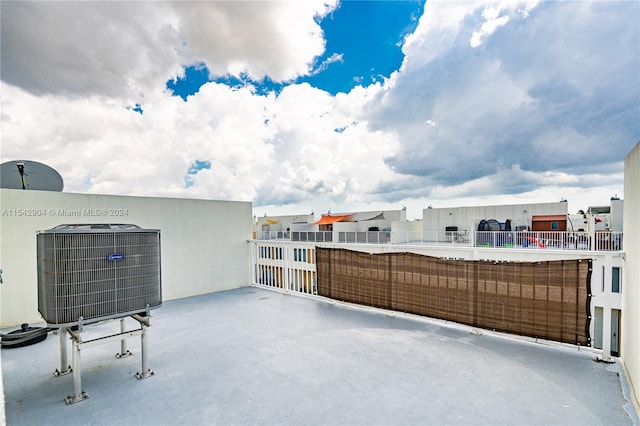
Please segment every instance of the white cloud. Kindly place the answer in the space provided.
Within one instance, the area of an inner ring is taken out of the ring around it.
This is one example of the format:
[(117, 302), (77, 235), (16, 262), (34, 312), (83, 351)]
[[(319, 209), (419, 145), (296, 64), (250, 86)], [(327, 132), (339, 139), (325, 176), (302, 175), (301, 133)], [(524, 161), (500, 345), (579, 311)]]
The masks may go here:
[(276, 81), (285, 81), (310, 73), (315, 58), (324, 52), (325, 45), (322, 31), (315, 18), (322, 17), (335, 8), (335, 1), (314, 1), (208, 2), (175, 3), (174, 10), (179, 18), (179, 27), (184, 40), (184, 54), (189, 58), (205, 62), (213, 75), (220, 75), (230, 73), (236, 75), (244, 72), (254, 80), (261, 80), (265, 75)]
[(51, 93), (80, 96), (94, 94), (137, 99), (141, 92), (159, 84), (178, 69), (179, 63), (174, 49), (179, 44), (179, 32), (175, 25), (175, 17), (168, 3), (134, 2), (1, 2), (2, 68), (2, 80), (39, 94)]
[[(261, 142), (271, 135), (262, 118), (265, 105), (269, 98), (255, 97), (247, 90), (233, 91), (221, 85), (210, 84), (203, 87), (200, 95), (192, 97), (189, 102), (158, 92), (148, 97), (143, 116), (128, 109), (110, 99), (96, 96), (84, 99), (56, 98), (50, 95), (37, 97), (11, 86), (5, 86), (3, 101), (12, 106), (9, 120), (3, 122), (3, 136), (2, 157), (7, 158), (33, 158), (48, 164), (59, 170), (65, 181), (65, 189), (74, 192), (86, 192), (161, 195), (174, 195), (247, 200), (255, 196), (255, 188), (261, 181), (259, 174), (265, 172), (264, 163), (271, 164), (272, 149)], [(189, 168), (196, 160), (212, 162), (211, 171), (194, 176), (195, 185), (185, 189), (184, 179)]]
[[(401, 193), (422, 187), (424, 193), (434, 186), (453, 187), (493, 175), (503, 168), (517, 167), (535, 173), (563, 170), (579, 176), (585, 167), (605, 168), (620, 161), (640, 136), (637, 116), (640, 111), (640, 86), (636, 75), (640, 65), (638, 56), (627, 54), (640, 48), (637, 23), (640, 11), (631, 2), (450, 2), (428, 1), (416, 32), (409, 37), (403, 49), (406, 56), (401, 70), (392, 77), (391, 90), (381, 91), (377, 109), (368, 117), (372, 127), (396, 134), (400, 147), (398, 154), (388, 159), (388, 164), (399, 174), (414, 179), (396, 179), (381, 187)], [(476, 39), (475, 48), (468, 42)], [(436, 121), (437, 126), (424, 125)]]
[(324, 53), (324, 38), (316, 19), (329, 13), (335, 6), (335, 1), (317, 1), (245, 2), (194, 1), (190, 2), (48, 2), (44, 1), (22, 2), (1, 2), (2, 80), (37, 94), (49, 93), (76, 96), (98, 94), (137, 102), (148, 92), (162, 86), (168, 79), (181, 75), (183, 66), (203, 62), (216, 75), (245, 73), (257, 81), (267, 75), (274, 80), (289, 80), (309, 73), (316, 57)]
[[(265, 178), (261, 197), (257, 200), (258, 204), (296, 202), (310, 197), (324, 195), (338, 199), (344, 199), (363, 196), (377, 185), (382, 179), (391, 177), (392, 173), (384, 163), (383, 158), (395, 152), (397, 144), (391, 136), (383, 132), (371, 132), (362, 118), (362, 110), (371, 97), (367, 90), (361, 89), (334, 97), (307, 84), (287, 86), (278, 97), (270, 110), (273, 117), (273, 125), (277, 132), (269, 142), (274, 146), (275, 166)], [(371, 91), (378, 91), (380, 86), (371, 86)]]
[[(363, 104), (372, 98), (365, 88), (335, 97), (306, 84), (287, 86), (280, 95), (256, 96), (249, 88), (234, 90), (221, 84), (207, 83), (186, 102), (161, 91), (150, 93), (146, 99), (144, 113), (140, 115), (111, 99), (97, 96), (83, 99), (58, 98), (52, 95), (36, 96), (12, 86), (6, 86), (3, 102), (10, 115), (3, 122), (3, 139), (2, 156), (6, 159), (27, 157), (51, 165), (63, 175), (66, 191), (121, 194), (175, 196), (253, 201), (259, 204), (285, 204), (321, 195), (338, 200), (361, 200), (382, 180), (393, 176), (382, 160), (396, 151), (395, 139), (383, 132), (371, 132), (362, 118)], [(210, 167), (190, 176), (187, 172), (196, 161), (210, 162)], [(371, 91), (379, 90), (379, 86), (372, 86)]]
[(506, 24), (509, 20), (509, 16), (505, 15), (500, 15), (500, 10), (494, 6), (494, 7), (486, 7), (482, 15), (486, 20), (479, 30), (473, 32), (470, 41), (470, 46), (474, 48), (482, 44), (484, 38), (492, 34), (497, 28)]
[(343, 62), (343, 54), (334, 53), (315, 68), (311, 73), (311, 75), (316, 75), (322, 72), (328, 68), (331, 64), (338, 62)]
[(527, 18), (531, 10), (538, 4), (538, 0), (530, 0), (526, 1), (495, 1), (485, 5), (482, 14), (484, 21), (479, 28), (472, 33), (469, 43), (472, 48), (480, 46), (486, 38), (490, 36), (499, 28), (507, 24), (510, 20), (510, 16), (514, 16), (522, 18)]

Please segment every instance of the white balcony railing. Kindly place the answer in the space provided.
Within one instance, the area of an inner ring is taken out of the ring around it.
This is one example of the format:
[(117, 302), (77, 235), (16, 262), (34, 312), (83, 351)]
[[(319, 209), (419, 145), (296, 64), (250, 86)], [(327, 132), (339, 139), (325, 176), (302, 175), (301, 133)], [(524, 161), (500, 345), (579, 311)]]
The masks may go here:
[(437, 245), (444, 245), (466, 247), (493, 247), (527, 249), (532, 249), (616, 251), (622, 250), (623, 232), (599, 231), (592, 234), (585, 232), (537, 231), (435, 231), (414, 232), (406, 231), (296, 231), (257, 232), (256, 240), (281, 240), (301, 242), (326, 242), (360, 244), (411, 244), (432, 246)]

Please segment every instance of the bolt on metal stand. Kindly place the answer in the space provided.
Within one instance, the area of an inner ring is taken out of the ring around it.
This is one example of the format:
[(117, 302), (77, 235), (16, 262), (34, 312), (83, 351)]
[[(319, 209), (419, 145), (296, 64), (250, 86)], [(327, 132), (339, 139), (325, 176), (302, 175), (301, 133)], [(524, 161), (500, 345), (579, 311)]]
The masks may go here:
[[(82, 350), (88, 348), (120, 340), (122, 352), (115, 356), (120, 359), (119, 355), (128, 356), (132, 354), (127, 350), (124, 341), (129, 338), (137, 336), (141, 336), (141, 350), (142, 366), (141, 371), (136, 373), (136, 378), (143, 379), (156, 374), (148, 368), (147, 342), (146, 333), (147, 327), (150, 326), (150, 320), (148, 316), (132, 315), (131, 317), (138, 321), (140, 325), (139, 329), (127, 331), (124, 328), (124, 323), (121, 319), (121, 332), (111, 335), (83, 341), (81, 336), (82, 326), (77, 330), (61, 329), (61, 336), (68, 333), (71, 337), (72, 343), (72, 365), (70, 371), (73, 377), (73, 394), (66, 397), (65, 401), (67, 405), (82, 401), (89, 398), (86, 392), (82, 390), (81, 375), (82, 370), (81, 363), (81, 356)], [(61, 338), (61, 361), (62, 365), (66, 365), (66, 343), (63, 336)], [(67, 370), (64, 374), (70, 373)]]

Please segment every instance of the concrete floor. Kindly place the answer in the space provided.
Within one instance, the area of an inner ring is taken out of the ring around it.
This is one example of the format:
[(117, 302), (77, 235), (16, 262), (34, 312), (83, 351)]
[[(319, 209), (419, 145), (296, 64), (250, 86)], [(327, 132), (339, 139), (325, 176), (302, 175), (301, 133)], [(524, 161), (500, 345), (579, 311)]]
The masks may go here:
[[(628, 387), (618, 364), (594, 363), (595, 353), (570, 347), (537, 343), (492, 333), (474, 334), (469, 327), (349, 306), (319, 298), (312, 299), (251, 287), (168, 302), (153, 312), (152, 326), (149, 330), (149, 366), (157, 374), (140, 382), (134, 376), (141, 366), (139, 337), (127, 341), (134, 356), (116, 360), (119, 342), (83, 350), (82, 384), (90, 399), (68, 406), (62, 400), (73, 391), (72, 376), (53, 377), (52, 372), (59, 367), (59, 337), (50, 334), (46, 341), (26, 348), (2, 350), (1, 357), (7, 425), (80, 424), (142, 424), (146, 425), (179, 424), (285, 424), (290, 425), (425, 424), (639, 424), (637, 413), (629, 402)], [(87, 327), (86, 336), (118, 332), (118, 320)]]

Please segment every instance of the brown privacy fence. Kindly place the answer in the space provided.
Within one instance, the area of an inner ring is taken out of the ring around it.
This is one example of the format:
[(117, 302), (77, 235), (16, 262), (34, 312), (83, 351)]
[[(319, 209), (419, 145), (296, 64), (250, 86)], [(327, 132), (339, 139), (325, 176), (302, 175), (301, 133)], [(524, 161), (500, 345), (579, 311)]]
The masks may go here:
[(344, 301), (443, 319), (488, 329), (581, 345), (590, 346), (590, 285), (592, 260), (569, 260), (534, 262), (504, 262), (457, 260), (448, 260), (410, 253), (371, 254), (342, 249), (333, 249), (316, 247), (318, 295)]

